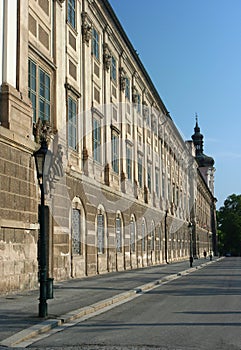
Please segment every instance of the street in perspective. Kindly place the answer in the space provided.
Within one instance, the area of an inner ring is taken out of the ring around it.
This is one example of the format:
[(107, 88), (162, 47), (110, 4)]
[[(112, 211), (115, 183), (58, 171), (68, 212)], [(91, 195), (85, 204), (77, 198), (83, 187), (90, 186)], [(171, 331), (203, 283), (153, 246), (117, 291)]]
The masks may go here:
[[(85, 286), (85, 280), (79, 282), (80, 298), (84, 298), (85, 294), (89, 303), (88, 294), (94, 299), (95, 294), (101, 295), (102, 291), (118, 289), (118, 294), (142, 282), (148, 282), (149, 288), (136, 290), (135, 297), (120, 301), (117, 306), (97, 311), (93, 315), (76, 318), (35, 337), (19, 343), (13, 347), (28, 348), (35, 350), (48, 349), (73, 349), (112, 350), (127, 349), (200, 350), (204, 349), (217, 350), (241, 350), (240, 318), (241, 314), (241, 259), (237, 257), (227, 257), (211, 261), (205, 258), (194, 261), (194, 267), (183, 270), (184, 263), (149, 268), (145, 275), (143, 270), (140, 275), (132, 270), (132, 275), (135, 282), (131, 282), (130, 274), (120, 273), (113, 276), (113, 284), (111, 275), (105, 276), (102, 281), (97, 278)], [(156, 282), (158, 277), (166, 279), (150, 286), (151, 280)], [(62, 298), (58, 306), (61, 312), (61, 303), (66, 302)], [(68, 289), (68, 283), (64, 287)], [(123, 288), (119, 287), (123, 284)]]
[(241, 146), (230, 141), (240, 142), (240, 108), (235, 103), (241, 101), (238, 93), (241, 79), (240, 62), (237, 50), (240, 46), (240, 25), (241, 1), (193, 0), (150, 1), (140, 0), (1, 0), (0, 5), (0, 288), (0, 349), (65, 350), (241, 350), (241, 205), (239, 159)]

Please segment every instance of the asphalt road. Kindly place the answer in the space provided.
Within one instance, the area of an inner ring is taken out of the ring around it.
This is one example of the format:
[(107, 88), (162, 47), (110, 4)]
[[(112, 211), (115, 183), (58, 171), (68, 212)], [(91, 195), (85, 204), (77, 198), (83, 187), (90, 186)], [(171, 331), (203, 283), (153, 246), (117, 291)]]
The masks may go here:
[(107, 349), (111, 350), (128, 349), (133, 349), (194, 350), (241, 350), (241, 258), (227, 258), (187, 275), (177, 279), (138, 296), (138, 297), (111, 310), (85, 321), (67, 325), (62, 329), (56, 330), (51, 334), (30, 345), (30, 349), (39, 349), (98, 350)]

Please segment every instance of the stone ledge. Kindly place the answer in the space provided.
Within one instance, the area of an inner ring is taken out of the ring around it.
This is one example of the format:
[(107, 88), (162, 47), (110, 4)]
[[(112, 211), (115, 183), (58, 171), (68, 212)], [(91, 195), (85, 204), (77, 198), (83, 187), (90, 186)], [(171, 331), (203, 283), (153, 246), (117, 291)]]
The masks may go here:
[(10, 130), (0, 125), (0, 133), (1, 141), (5, 142), (12, 146), (16, 147), (22, 151), (26, 152), (27, 153), (31, 153), (31, 155), (36, 148), (36, 143), (32, 140), (29, 138), (21, 136)]
[(0, 228), (17, 228), (29, 230), (35, 230), (39, 229), (39, 223), (27, 223), (22, 221), (12, 220), (4, 219), (0, 219)]

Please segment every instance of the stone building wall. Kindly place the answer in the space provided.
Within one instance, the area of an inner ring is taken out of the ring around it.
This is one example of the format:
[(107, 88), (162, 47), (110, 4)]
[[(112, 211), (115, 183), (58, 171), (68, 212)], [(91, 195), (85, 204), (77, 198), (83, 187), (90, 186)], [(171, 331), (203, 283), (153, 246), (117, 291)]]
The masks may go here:
[(34, 177), (34, 161), (31, 155), (31, 147), (33, 143), (27, 141), (23, 142), (22, 138), (18, 135), (11, 132), (0, 126), (0, 210), (1, 214), (0, 219), (0, 269), (1, 273), (0, 288), (0, 293), (5, 293), (19, 290), (32, 289), (37, 286), (38, 265), (37, 260), (38, 221), (37, 210), (37, 192), (36, 183)]

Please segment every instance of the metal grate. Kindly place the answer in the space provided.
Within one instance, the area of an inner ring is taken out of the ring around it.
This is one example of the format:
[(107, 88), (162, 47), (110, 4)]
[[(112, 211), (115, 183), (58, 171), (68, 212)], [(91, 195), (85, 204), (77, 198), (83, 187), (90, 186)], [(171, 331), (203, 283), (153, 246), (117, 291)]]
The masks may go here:
[(72, 250), (73, 254), (81, 254), (81, 238), (80, 240), (81, 234), (81, 218), (80, 211), (77, 209), (73, 209), (72, 214)]

